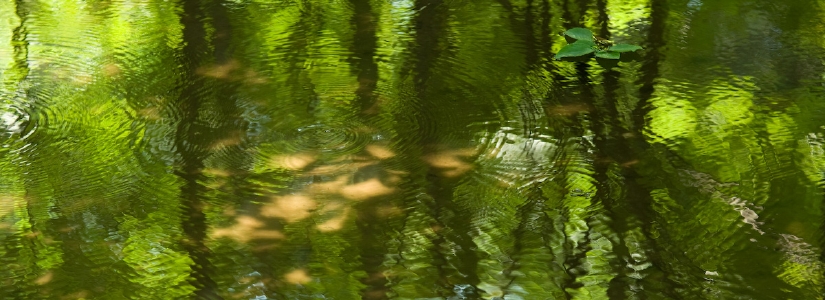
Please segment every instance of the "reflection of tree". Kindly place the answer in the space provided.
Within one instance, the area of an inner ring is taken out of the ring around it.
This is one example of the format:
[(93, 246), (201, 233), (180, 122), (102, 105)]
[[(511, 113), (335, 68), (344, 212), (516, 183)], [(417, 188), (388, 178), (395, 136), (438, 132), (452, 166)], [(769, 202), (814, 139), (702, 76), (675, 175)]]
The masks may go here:
[[(783, 11), (729, 2), (492, 0), (488, 1), (347, 1), (227, 2), (204, 0), (141, 3), (128, 6), (60, 0), (53, 3), (16, 1), (0, 3), (0, 15), (16, 22), (3, 45), (2, 94), (0, 169), (0, 275), (0, 298), (35, 298), (61, 294), (76, 298), (230, 298), (245, 297), (367, 299), (440, 297), (605, 298), (728, 298), (732, 297), (821, 298), (822, 269), (819, 222), (825, 157), (821, 93), (815, 61), (819, 31), (814, 25), (799, 31), (815, 12), (788, 23), (778, 22), (801, 5), (793, 2)], [(645, 44), (641, 60), (606, 69), (594, 64), (550, 61), (563, 38), (555, 33), (574, 25), (597, 29), (598, 35)], [(358, 142), (341, 151), (320, 145), (342, 127)], [(743, 64), (741, 49), (758, 51)], [(771, 42), (789, 50), (776, 54)], [(301, 137), (307, 144), (290, 144)]]
[(14, 94), (29, 72), (28, 57), (28, 45), (26, 23), (29, 14), (27, 6), (23, 1), (13, 1), (2, 5), (14, 6), (12, 10), (5, 6), (4, 9), (10, 9), (7, 11), (13, 11), (15, 16), (19, 19), (19, 24), (13, 28), (10, 43), (12, 47), (11, 66), (2, 66), (3, 84), (2, 91), (5, 99), (13, 99)]
[[(217, 285), (211, 275), (215, 273), (211, 257), (211, 250), (206, 246), (207, 228), (207, 217), (204, 211), (205, 203), (203, 198), (206, 190), (202, 182), (205, 178), (203, 174), (204, 162), (209, 155), (209, 148), (219, 150), (227, 145), (214, 144), (221, 139), (221, 132), (238, 135), (240, 122), (236, 119), (237, 114), (231, 100), (231, 92), (224, 83), (212, 83), (213, 79), (198, 76), (198, 69), (211, 63), (219, 66), (231, 63), (228, 48), (232, 31), (228, 26), (227, 14), (221, 3), (202, 3), (198, 1), (184, 1), (181, 17), (183, 28), (183, 45), (180, 64), (184, 68), (180, 82), (180, 98), (173, 104), (175, 110), (179, 115), (175, 132), (175, 148), (180, 158), (180, 169), (177, 174), (185, 181), (181, 189), (182, 205), (184, 209), (183, 230), (187, 238), (184, 245), (192, 261), (192, 276), (196, 282), (196, 296), (205, 299), (219, 299)], [(215, 101), (220, 122), (216, 124), (206, 121), (201, 115), (207, 101)], [(215, 31), (211, 44), (207, 39), (209, 26)], [(212, 20), (211, 24), (203, 23), (205, 19)], [(212, 53), (204, 50), (213, 49)]]

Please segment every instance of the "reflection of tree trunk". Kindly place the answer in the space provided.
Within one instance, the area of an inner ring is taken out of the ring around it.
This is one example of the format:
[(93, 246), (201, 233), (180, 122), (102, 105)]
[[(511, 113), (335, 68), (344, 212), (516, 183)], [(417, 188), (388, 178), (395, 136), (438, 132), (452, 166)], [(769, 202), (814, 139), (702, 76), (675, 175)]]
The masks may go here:
[[(351, 51), (350, 65), (356, 74), (359, 85), (355, 93), (362, 112), (369, 114), (377, 113), (377, 110), (374, 91), (376, 87), (378, 72), (378, 68), (375, 58), (377, 47), (377, 40), (376, 31), (377, 17), (373, 11), (369, 0), (350, 0), (353, 10), (352, 23), (354, 27), (355, 34)], [(375, 207), (372, 201), (367, 202), (356, 206), (357, 225), (361, 232), (360, 256), (364, 270), (367, 274), (366, 278), (361, 281), (367, 286), (362, 292), (362, 299), (386, 299), (388, 290), (386, 277), (382, 275), (385, 268), (383, 264), (387, 250), (385, 243), (386, 242), (382, 223), (376, 222), (382, 218), (375, 214)]]
[[(513, 261), (512, 265), (506, 270), (507, 276), (514, 280), (517, 278), (511, 274), (519, 269), (521, 264), (521, 258), (527, 253), (534, 254), (537, 247), (542, 247), (553, 255), (553, 249), (547, 244), (548, 240), (561, 237), (552, 237), (554, 222), (544, 215), (546, 199), (541, 191), (541, 184), (536, 184), (532, 191), (524, 196), (526, 201), (518, 210), (518, 216), (519, 224), (513, 232), (514, 238), (513, 252), (509, 255)], [(533, 0), (528, 0), (524, 15), (524, 22), (520, 21), (516, 13), (507, 0), (501, 0), (506, 3), (505, 7), (510, 15), (510, 22), (514, 32), (523, 32), (522, 36), (525, 52), (525, 77), (533, 76), (533, 70), (541, 68), (542, 59), (550, 55), (551, 42), (549, 38), (549, 5), (547, 1), (543, 1), (539, 24), (541, 39), (537, 40), (535, 36), (534, 23)], [(536, 138), (535, 128), (547, 126), (538, 124), (545, 112), (542, 99), (534, 99), (534, 95), (530, 93), (530, 86), (526, 81), (522, 93), (522, 100), (518, 105), (522, 120), (524, 130), (523, 135), (527, 138)], [(554, 278), (556, 283), (568, 281), (570, 277), (560, 276), (564, 272), (547, 274), (549, 278)], [(540, 222), (545, 230), (534, 232), (530, 228), (531, 222)], [(557, 285), (559, 295), (564, 294), (563, 288)], [(548, 63), (545, 68), (553, 68)], [(556, 270), (548, 265), (549, 269)]]
[[(641, 69), (642, 73), (640, 80), (639, 100), (632, 114), (632, 133), (635, 137), (624, 142), (626, 148), (619, 152), (634, 153), (640, 157), (651, 147), (644, 139), (645, 118), (649, 111), (650, 107), (648, 103), (652, 96), (655, 89), (655, 81), (659, 76), (659, 65), (662, 59), (661, 51), (665, 45), (665, 31), (668, 12), (666, 0), (651, 0), (651, 22), (646, 45), (644, 45), (646, 50)], [(675, 291), (679, 284), (672, 280), (674, 271), (671, 266), (674, 262), (662, 257), (662, 253), (667, 251), (653, 236), (656, 213), (653, 208), (653, 201), (650, 188), (644, 186), (638, 182), (637, 178), (641, 178), (645, 175), (639, 173), (638, 169), (630, 168), (625, 174), (626, 191), (627, 199), (634, 199), (628, 202), (628, 207), (634, 211), (636, 216), (642, 223), (642, 230), (649, 244), (648, 258), (657, 271), (662, 272), (663, 278), (649, 279), (656, 282), (650, 285), (658, 287), (657, 290), (651, 289), (650, 293), (658, 292), (662, 295), (676, 298)]]
[[(31, 227), (27, 228), (28, 232), (20, 231), (15, 234), (10, 235), (0, 243), (0, 254), (4, 254), (0, 258), (13, 257), (18, 261), (5, 260), (4, 270), (0, 275), (4, 275), (8, 282), (3, 286), (9, 289), (0, 294), (10, 298), (26, 298), (26, 294), (30, 289), (28, 282), (36, 278), (41, 270), (37, 266), (37, 254), (38, 250), (36, 240), (37, 229), (38, 221), (34, 212), (36, 199), (28, 191), (35, 188), (24, 182), (25, 195), (22, 200), (26, 203), (26, 219), (21, 220), (23, 225), (27, 221)], [(28, 57), (28, 45), (26, 23), (28, 16), (28, 11), (23, 0), (14, 1), (15, 13), (20, 20), (19, 25), (12, 30), (11, 42), (13, 49), (13, 65), (3, 73), (3, 86), (0, 90), (1, 101), (7, 104), (13, 99), (19, 85), (27, 76), (29, 72)], [(31, 254), (28, 260), (29, 264), (21, 263), (20, 257), (28, 250)], [(9, 154), (4, 150), (0, 155), (4, 160)], [(36, 145), (35, 140), (28, 141), (30, 146)], [(36, 112), (31, 114), (37, 116)], [(13, 282), (17, 284), (7, 284)], [(61, 215), (60, 219), (64, 219)]]
[(540, 15), (541, 21), (540, 27), (541, 29), (541, 37), (540, 41), (542, 53), (548, 58), (551, 57), (551, 40), (550, 35), (552, 34), (550, 31), (550, 22), (551, 18), (550, 9), (550, 5), (549, 0), (542, 0), (542, 7)]
[[(592, 119), (598, 121), (592, 122), (592, 129), (596, 137), (594, 141), (597, 156), (608, 163), (596, 163), (594, 179), (602, 184), (595, 197), (605, 207), (605, 213), (609, 218), (608, 228), (619, 234), (620, 242), (613, 245), (613, 253), (619, 258), (611, 262), (611, 267), (616, 274), (615, 279), (609, 283), (607, 294), (610, 298), (623, 298), (628, 292), (627, 287), (632, 279), (626, 275), (628, 268), (623, 264), (632, 260), (630, 251), (627, 247), (624, 237), (635, 223), (633, 218), (621, 203), (626, 202), (629, 198), (617, 199), (611, 199), (611, 195), (628, 195), (627, 190), (637, 190), (636, 182), (632, 180), (626, 180), (622, 182), (622, 187), (614, 191), (608, 183), (611, 179), (608, 174), (613, 164), (619, 164), (633, 160), (634, 153), (624, 142), (623, 131), (617, 106), (622, 99), (616, 97), (616, 92), (619, 88), (619, 73), (615, 70), (605, 70), (602, 84), (605, 94), (601, 100), (593, 98), (590, 104), (593, 109)], [(597, 0), (597, 6), (599, 14), (598, 21), (600, 27), (597, 34), (606, 39), (611, 39), (605, 0)]]
[(359, 86), (356, 92), (358, 103), (360, 103), (362, 112), (369, 113), (375, 113), (375, 97), (374, 92), (378, 77), (378, 67), (375, 61), (377, 42), (376, 31), (377, 17), (373, 12), (369, 0), (350, 0), (354, 11), (352, 22), (355, 26), (355, 34), (353, 44), (351, 48), (352, 52), (351, 62), (353, 69), (357, 74), (357, 78)]
[(24, 93), (18, 93), (22, 82), (27, 78), (30, 71), (28, 61), (28, 47), (29, 43), (27, 37), (28, 34), (26, 24), (29, 12), (25, 2), (21, 0), (14, 1), (15, 13), (20, 20), (19, 25), (12, 30), (11, 45), (13, 48), (13, 62), (12, 66), (4, 71), (3, 76), (0, 80), (0, 102), (6, 102), (3, 104), (11, 104), (17, 106), (29, 106), (30, 111), (28, 113), (29, 120), (19, 135), (24, 136), (32, 129), (40, 113), (37, 112), (28, 100), (16, 100)]
[(181, 189), (183, 212), (183, 230), (187, 239), (184, 246), (193, 262), (191, 275), (194, 280), (193, 284), (197, 289), (195, 293), (199, 299), (219, 299), (216, 282), (210, 277), (213, 268), (209, 259), (210, 251), (205, 244), (207, 225), (203, 208), (204, 204), (202, 200), (205, 188), (201, 183), (203, 179), (202, 172), (210, 132), (205, 125), (200, 125), (198, 121), (201, 102), (206, 100), (204, 79), (196, 76), (195, 72), (200, 65), (212, 61), (204, 50), (209, 49), (206, 30), (202, 21), (206, 18), (198, 0), (184, 0), (181, 22), (184, 26), (183, 35), (182, 65), (184, 69), (180, 84), (182, 85), (176, 109), (179, 117), (175, 137), (175, 146), (181, 160), (180, 169), (177, 173), (185, 182)]
[(16, 90), (16, 86), (21, 81), (27, 77), (29, 71), (28, 58), (28, 45), (26, 23), (28, 16), (28, 10), (22, 0), (18, 0), (14, 2), (15, 9), (15, 13), (20, 20), (20, 24), (12, 31), (11, 43), (13, 47), (13, 66), (4, 72), (4, 86), (10, 91)]
[[(437, 237), (432, 241), (434, 245), (434, 267), (438, 268), (442, 293), (452, 294), (455, 286), (468, 284), (474, 286), (479, 282), (476, 270), (478, 259), (474, 250), (474, 244), (470, 235), (472, 225), (465, 221), (469, 218), (464, 211), (456, 208), (453, 199), (453, 190), (456, 183), (453, 179), (442, 177), (433, 167), (425, 171), (427, 183), (427, 194), (434, 200), (430, 203), (431, 215), (436, 222), (433, 226), (436, 230)], [(441, 0), (416, 0), (414, 8), (418, 13), (413, 22), (415, 30), (415, 44), (412, 51), (415, 56), (414, 65), (414, 85), (420, 105), (419, 110), (428, 113), (416, 114), (419, 128), (434, 128), (434, 131), (422, 130), (417, 133), (420, 139), (421, 154), (426, 155), (439, 150), (438, 140), (439, 130), (435, 123), (439, 120), (428, 117), (444, 109), (434, 100), (439, 98), (437, 93), (429, 93), (431, 82), (437, 61), (447, 50), (445, 38), (449, 32), (448, 20), (449, 14), (448, 4)], [(451, 243), (456, 244), (456, 248), (450, 249), (442, 248)], [(447, 251), (456, 251), (448, 255)], [(466, 295), (471, 298), (476, 295)]]
[(297, 66), (302, 66), (307, 59), (308, 48), (313, 41), (313, 35), (321, 30), (319, 27), (323, 22), (323, 15), (319, 13), (320, 9), (315, 7), (311, 1), (308, 1), (302, 5), (306, 8), (301, 10), (301, 14), (288, 38), (288, 42), (284, 47), (287, 50), (279, 50), (285, 54), (283, 60), (289, 67), (287, 71), (285, 86), (292, 87), (291, 96), (297, 99), (303, 99), (307, 100), (307, 111), (310, 115), (315, 113), (320, 101), (320, 99), (313, 83), (309, 78), (305, 69)]

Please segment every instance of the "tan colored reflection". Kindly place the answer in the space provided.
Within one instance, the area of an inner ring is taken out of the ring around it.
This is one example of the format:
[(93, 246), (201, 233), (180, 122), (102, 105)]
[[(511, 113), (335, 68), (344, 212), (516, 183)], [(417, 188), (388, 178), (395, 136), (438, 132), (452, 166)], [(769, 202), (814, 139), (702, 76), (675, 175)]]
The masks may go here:
[(233, 59), (225, 63), (201, 67), (196, 70), (196, 74), (208, 77), (216, 78), (221, 79), (227, 79), (232, 72), (240, 67), (240, 65), (237, 61)]
[(235, 208), (230, 205), (226, 205), (228, 206), (224, 206), (222, 212), (223, 215), (226, 216), (232, 217), (237, 215)]
[(640, 161), (636, 159), (630, 161), (622, 163), (621, 166), (627, 168), (632, 167), (634, 165), (638, 164)]
[(309, 170), (304, 173), (306, 175), (325, 175), (350, 174), (361, 168), (374, 164), (376, 162), (368, 160), (363, 161), (349, 161), (343, 162), (335, 161), (331, 164), (321, 165), (313, 168)]
[(94, 77), (90, 74), (77, 74), (73, 76), (72, 75), (71, 79), (75, 84), (82, 85), (86, 85), (92, 82), (93, 82)]
[[(366, 167), (375, 167), (379, 160), (395, 157), (395, 153), (385, 146), (373, 144), (365, 146), (363, 155), (347, 155), (319, 164), (319, 154), (314, 152), (305, 152), (271, 156), (267, 162), (269, 167), (300, 172), (301, 176), (323, 175), (327, 178), (331, 177), (334, 179), (321, 182), (316, 181), (294, 194), (272, 197), (270, 202), (263, 204), (259, 211), (262, 218), (277, 218), (287, 223), (298, 222), (314, 216), (319, 216), (312, 221), (318, 222), (314, 228), (320, 232), (332, 232), (341, 230), (347, 226), (352, 210), (347, 201), (340, 200), (364, 201), (398, 192), (397, 184), (401, 181), (401, 176), (408, 173), (401, 171), (385, 170), (390, 174), (389, 178), (371, 178), (353, 183), (353, 174)], [(443, 153), (459, 157), (475, 154), (474, 150), (459, 149)], [(387, 207), (380, 214), (386, 216), (400, 215), (401, 211), (397, 208)]]
[(317, 203), (309, 197), (304, 195), (288, 195), (284, 196), (273, 197), (272, 201), (261, 208), (261, 215), (268, 217), (275, 217), (280, 218), (290, 223), (304, 219), (310, 216), (312, 211), (316, 209)]
[(336, 194), (346, 185), (349, 180), (349, 175), (343, 175), (337, 177), (334, 181), (315, 183), (312, 184), (307, 187), (307, 191), (311, 194), (317, 195), (320, 194)]
[(141, 109), (137, 111), (137, 114), (141, 117), (147, 119), (151, 121), (157, 121), (161, 119), (162, 118), (160, 112), (160, 110), (156, 107), (149, 107), (147, 108)]
[(294, 284), (300, 284), (304, 285), (312, 281), (312, 277), (309, 275), (305, 269), (296, 269), (284, 275), (284, 279), (288, 282)]
[(280, 231), (263, 229), (264, 223), (250, 216), (241, 216), (236, 219), (236, 224), (226, 228), (220, 228), (213, 230), (211, 236), (214, 238), (226, 237), (244, 243), (256, 239), (266, 239), (270, 240), (277, 239), (284, 239), (285, 237)]
[(228, 177), (232, 175), (231, 171), (221, 169), (211, 168), (206, 168), (202, 170), (202, 174), (217, 177)]
[(264, 76), (262, 76), (256, 72), (252, 70), (248, 70), (245, 72), (244, 81), (248, 84), (263, 84), (268, 82), (267, 78)]
[(472, 156), (476, 155), (476, 150), (471, 148), (463, 148), (465, 149), (460, 149), (441, 151), (426, 155), (422, 159), (432, 167), (440, 170), (440, 175), (447, 177), (456, 177), (464, 174), (473, 169), (474, 165), (467, 161)]
[[(18, 202), (16, 201), (17, 197), (9, 195), (4, 195), (0, 196), (0, 219), (9, 214), (13, 211), (14, 203)], [(0, 223), (0, 226), (2, 226), (2, 223)]]
[[(315, 183), (309, 186), (307, 190), (310, 194), (319, 195), (324, 195), (337, 194), (342, 196), (347, 199), (360, 201), (380, 196), (383, 196), (395, 193), (397, 188), (385, 185), (380, 179), (375, 178), (352, 184), (348, 184), (350, 177), (349, 175), (344, 175), (337, 177), (334, 181), (319, 183)], [(400, 179), (396, 178), (390, 182), (396, 182)]]
[(375, 209), (378, 216), (385, 218), (400, 216), (404, 213), (403, 212), (399, 207), (386, 205), (387, 206), (381, 206)]
[(111, 63), (109, 63), (102, 66), (101, 70), (104, 76), (111, 77), (121, 74), (121, 69), (117, 64)]
[(50, 271), (42, 275), (34, 280), (34, 283), (38, 285), (43, 285), (47, 284), (52, 281), (54, 273)]
[(377, 178), (373, 178), (362, 182), (345, 186), (340, 190), (340, 194), (346, 198), (353, 200), (364, 200), (380, 196), (388, 195), (394, 193), (396, 189), (385, 185)]
[(317, 161), (317, 156), (312, 154), (306, 153), (297, 153), (299, 154), (285, 155), (278, 155), (271, 158), (269, 162), (269, 166), (275, 168), (282, 168), (292, 170), (302, 170), (316, 161)]
[(248, 84), (262, 84), (268, 82), (267, 78), (250, 69), (243, 70), (240, 63), (236, 60), (233, 59), (225, 63), (205, 66), (200, 67), (196, 70), (196, 74), (206, 77), (228, 80), (240, 80)]
[(396, 154), (388, 148), (384, 146), (374, 144), (370, 144), (365, 147), (365, 149), (368, 153), (374, 157), (382, 160), (391, 158), (395, 156)]
[(244, 136), (244, 132), (239, 130), (236, 130), (229, 132), (228, 137), (221, 139), (216, 141), (210, 145), (210, 149), (214, 151), (228, 147), (236, 146), (241, 144)]
[(341, 230), (344, 226), (345, 222), (348, 218), (350, 210), (351, 209), (347, 208), (337, 216), (317, 225), (316, 227), (319, 231), (324, 232), (329, 232)]
[(65, 300), (82, 299), (89, 297), (89, 291), (83, 290), (81, 291), (80, 291), (65, 295), (60, 297), (61, 300)]
[(566, 105), (548, 106), (547, 111), (549, 114), (565, 116), (571, 116), (577, 114), (581, 112), (588, 112), (592, 110), (590, 106), (586, 104), (570, 104)]

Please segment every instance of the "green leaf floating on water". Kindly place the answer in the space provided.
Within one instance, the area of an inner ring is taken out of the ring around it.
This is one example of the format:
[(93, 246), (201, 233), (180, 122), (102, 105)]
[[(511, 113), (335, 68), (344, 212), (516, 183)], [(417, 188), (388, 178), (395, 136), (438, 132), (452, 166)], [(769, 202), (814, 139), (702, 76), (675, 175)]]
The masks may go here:
[(593, 33), (589, 30), (585, 28), (580, 28), (576, 27), (578, 28), (573, 28), (568, 30), (564, 32), (564, 34), (575, 39), (582, 41), (593, 41)]
[(597, 51), (595, 54), (596, 57), (608, 59), (618, 59), (620, 58), (620, 54), (619, 52), (611, 51), (607, 50), (609, 51)]
[(626, 44), (617, 44), (612, 46), (607, 50), (611, 51), (623, 53), (626, 52), (632, 52), (634, 51), (644, 49), (641, 47), (636, 45)]
[(595, 44), (592, 41), (580, 40), (565, 46), (556, 54), (555, 59), (558, 59), (566, 57), (573, 57), (582, 56), (594, 52), (594, 48)]
[(642, 47), (630, 44), (619, 44), (611, 45), (612, 41), (600, 39), (596, 40), (597, 39), (589, 29), (577, 27), (565, 31), (563, 34), (576, 40), (576, 41), (563, 47), (555, 56), (555, 59), (584, 56), (589, 54), (595, 52), (595, 56), (599, 58), (616, 60), (620, 59), (622, 53), (631, 52), (643, 49)]

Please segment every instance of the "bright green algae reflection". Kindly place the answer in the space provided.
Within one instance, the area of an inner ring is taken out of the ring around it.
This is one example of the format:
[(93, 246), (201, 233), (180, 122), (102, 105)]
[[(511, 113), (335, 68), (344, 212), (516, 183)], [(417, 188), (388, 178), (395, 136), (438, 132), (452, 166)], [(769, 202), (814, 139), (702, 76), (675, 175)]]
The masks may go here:
[[(458, 0), (177, 0), (0, 0), (0, 299), (814, 299), (823, 299), (825, 229), (825, 43), (825, 7), (816, 1)], [(607, 69), (595, 61), (569, 62), (552, 59), (567, 42), (560, 32), (580, 26), (615, 42), (642, 46), (637, 58)]]

